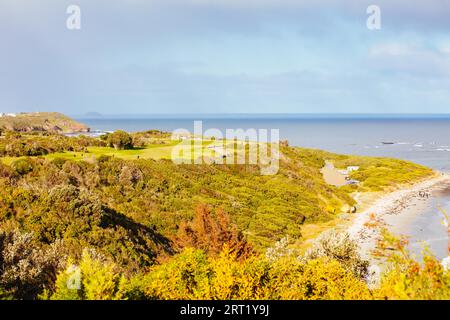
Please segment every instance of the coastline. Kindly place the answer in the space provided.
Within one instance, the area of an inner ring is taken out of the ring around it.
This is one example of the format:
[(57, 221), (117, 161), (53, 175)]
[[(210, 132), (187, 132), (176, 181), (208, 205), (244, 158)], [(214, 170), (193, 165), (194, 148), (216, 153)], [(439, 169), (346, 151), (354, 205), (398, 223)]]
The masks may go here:
[[(386, 194), (377, 199), (374, 203), (360, 213), (355, 215), (347, 229), (351, 237), (358, 242), (361, 256), (369, 260), (375, 260), (371, 253), (376, 247), (377, 241), (380, 237), (381, 228), (385, 227), (391, 232), (398, 235), (402, 234), (402, 230), (419, 214), (426, 209), (429, 202), (431, 193), (445, 186), (450, 185), (450, 173), (438, 173), (436, 175), (423, 181), (418, 182), (410, 186), (406, 186), (402, 188)], [(419, 196), (420, 191), (424, 193), (424, 197)]]

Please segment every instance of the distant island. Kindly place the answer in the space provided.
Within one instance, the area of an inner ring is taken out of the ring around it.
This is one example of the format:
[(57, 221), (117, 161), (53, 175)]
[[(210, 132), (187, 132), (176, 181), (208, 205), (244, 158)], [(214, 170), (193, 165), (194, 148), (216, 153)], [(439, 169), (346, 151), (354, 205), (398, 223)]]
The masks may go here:
[(89, 132), (90, 128), (60, 113), (54, 112), (37, 112), (33, 113), (0, 113), (0, 130), (4, 131), (27, 132), (42, 132), (65, 133), (74, 133)]

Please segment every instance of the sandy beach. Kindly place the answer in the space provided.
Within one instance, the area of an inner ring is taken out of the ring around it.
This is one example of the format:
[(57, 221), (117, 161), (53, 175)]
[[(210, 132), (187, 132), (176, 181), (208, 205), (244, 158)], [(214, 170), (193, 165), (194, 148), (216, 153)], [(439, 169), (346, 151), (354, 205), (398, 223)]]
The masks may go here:
[(377, 239), (379, 239), (381, 228), (385, 227), (391, 232), (398, 235), (403, 234), (407, 227), (415, 217), (425, 210), (429, 205), (433, 192), (440, 190), (450, 185), (450, 174), (439, 173), (434, 177), (418, 183), (395, 191), (387, 194), (375, 201), (371, 206), (355, 216), (355, 217), (346, 231), (360, 244), (361, 255), (367, 259), (372, 260), (371, 251), (376, 248)]

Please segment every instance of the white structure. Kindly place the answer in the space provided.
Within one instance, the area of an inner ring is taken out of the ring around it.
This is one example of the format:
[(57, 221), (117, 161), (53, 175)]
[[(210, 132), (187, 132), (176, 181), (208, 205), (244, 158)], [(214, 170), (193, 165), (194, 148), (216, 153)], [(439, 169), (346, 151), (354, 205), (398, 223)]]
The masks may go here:
[(443, 259), (441, 263), (443, 267), (446, 271), (449, 271), (450, 269), (450, 256), (448, 257)]
[(359, 170), (359, 166), (348, 166), (347, 169), (342, 169), (338, 170), (339, 173), (346, 176), (350, 174), (352, 172)]
[(9, 116), (10, 117), (14, 117), (18, 116), (14, 113), (0, 113), (0, 117), (5, 117)]

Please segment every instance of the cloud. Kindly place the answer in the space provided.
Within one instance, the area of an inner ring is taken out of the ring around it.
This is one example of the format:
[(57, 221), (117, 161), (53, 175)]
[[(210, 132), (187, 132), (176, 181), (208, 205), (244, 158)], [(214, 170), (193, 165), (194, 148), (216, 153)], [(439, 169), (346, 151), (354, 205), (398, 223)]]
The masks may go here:
[(425, 103), (434, 111), (447, 109), (450, 65), (449, 61), (450, 5), (447, 1), (431, 0), (424, 2), (376, 0), (382, 11), (382, 31), (369, 31), (366, 27), (366, 7), (374, 1), (364, 0), (257, 0), (144, 0), (76, 0), (82, 11), (82, 30), (74, 32), (68, 31), (65, 24), (67, 5), (74, 4), (72, 0), (51, 0), (33, 1), (1, 0), (0, 5), (0, 37), (4, 44), (0, 53), (0, 111), (37, 110), (57, 110), (71, 113), (96, 110), (106, 113), (115, 113), (125, 109), (136, 112), (335, 112), (377, 111), (381, 106), (387, 110), (400, 111), (408, 107), (417, 110)]
[(417, 44), (413, 45), (409, 43), (383, 43), (376, 45), (369, 49), (369, 60), (374, 67), (379, 70), (390, 75), (394, 74), (413, 77), (426, 81), (432, 79), (437, 79), (450, 77), (450, 56), (445, 51), (447, 47), (428, 47), (423, 44), (419, 45)]
[(446, 55), (450, 55), (450, 41), (446, 42), (445, 42), (438, 44), (438, 49), (440, 53)]
[(417, 48), (414, 47), (408, 44), (392, 43), (389, 43), (385, 44), (377, 45), (369, 49), (369, 54), (374, 57), (385, 56), (405, 56), (412, 55), (416, 53), (417, 53)]

